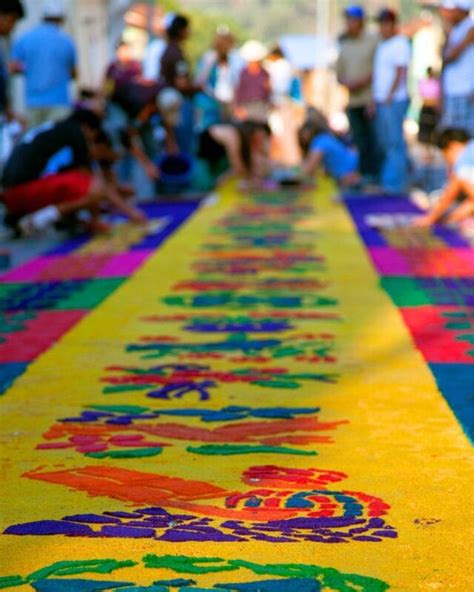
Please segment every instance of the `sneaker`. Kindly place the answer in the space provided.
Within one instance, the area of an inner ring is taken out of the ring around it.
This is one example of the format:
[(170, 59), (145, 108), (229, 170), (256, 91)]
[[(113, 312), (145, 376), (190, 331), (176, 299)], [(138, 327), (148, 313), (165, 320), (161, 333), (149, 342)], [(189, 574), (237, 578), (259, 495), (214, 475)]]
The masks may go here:
[(418, 207), (420, 210), (425, 211), (429, 210), (431, 207), (431, 202), (428, 193), (420, 189), (415, 189), (410, 192), (409, 198), (411, 203)]
[(44, 230), (49, 226), (55, 223), (60, 217), (58, 209), (54, 206), (48, 206), (21, 218), (18, 223), (18, 226), (23, 236), (33, 236)]

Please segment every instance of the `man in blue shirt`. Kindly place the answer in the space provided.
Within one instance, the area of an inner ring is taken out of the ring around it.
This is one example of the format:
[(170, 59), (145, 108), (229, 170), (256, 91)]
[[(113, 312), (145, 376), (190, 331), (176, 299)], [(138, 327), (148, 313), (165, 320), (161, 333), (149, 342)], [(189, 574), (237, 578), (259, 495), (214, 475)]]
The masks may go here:
[(24, 73), (26, 80), (26, 105), (28, 109), (28, 117), (30, 125), (34, 127), (48, 121), (60, 119), (69, 113), (71, 105), (69, 86), (75, 76), (76, 60), (76, 52), (73, 40), (61, 29), (65, 16), (64, 10), (59, 0), (47, 0), (44, 5), (43, 14), (43, 22), (20, 37), (14, 45), (12, 51), (12, 71), (19, 73)]
[(324, 115), (312, 107), (308, 112), (306, 121), (298, 132), (299, 141), (305, 157), (301, 169), (304, 175), (313, 176), (322, 165), (326, 173), (334, 179), (342, 189), (357, 189), (361, 183), (361, 178), (358, 170), (359, 160), (357, 152), (343, 143), (332, 131)]

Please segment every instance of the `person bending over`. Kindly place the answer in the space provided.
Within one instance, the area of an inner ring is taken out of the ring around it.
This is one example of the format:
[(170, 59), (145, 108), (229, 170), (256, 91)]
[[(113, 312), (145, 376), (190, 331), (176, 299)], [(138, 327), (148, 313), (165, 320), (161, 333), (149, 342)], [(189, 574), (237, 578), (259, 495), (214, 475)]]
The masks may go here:
[(447, 223), (458, 223), (474, 216), (474, 142), (464, 130), (455, 128), (448, 128), (440, 133), (437, 143), (450, 170), (449, 178), (440, 198), (429, 212), (413, 221), (415, 226), (422, 227), (429, 227), (441, 220), (456, 201), (461, 198), (461, 202), (446, 218)]
[(4, 192), (3, 199), (7, 212), (6, 220), (12, 225), (25, 234), (31, 234), (42, 230), (60, 219), (80, 210), (89, 210), (91, 214), (91, 229), (94, 230), (94, 223), (99, 221), (99, 208), (102, 201), (109, 203), (136, 223), (146, 222), (146, 218), (141, 212), (122, 198), (112, 185), (106, 182), (101, 175), (94, 172), (93, 145), (101, 130), (101, 119), (93, 112), (86, 110), (78, 110), (66, 119), (56, 123), (46, 123), (29, 131), (13, 151), (4, 168), (3, 179)]
[(229, 175), (235, 175), (247, 181), (255, 181), (263, 178), (269, 173), (269, 146), (271, 135), (271, 131), (268, 124), (255, 121), (246, 121), (238, 123), (217, 124), (210, 127), (200, 135), (198, 156), (207, 162), (211, 169), (215, 167), (226, 158), (230, 167)]
[(160, 89), (158, 85), (140, 81), (127, 83), (115, 95), (113, 103), (109, 103), (109, 111), (104, 123), (104, 127), (112, 138), (115, 147), (124, 157), (127, 153), (140, 163), (150, 179), (155, 180), (159, 178), (160, 173), (155, 162), (156, 158), (160, 152), (178, 153), (178, 147), (174, 130), (180, 119), (180, 112), (184, 98), (176, 89), (169, 87)]
[(347, 189), (360, 187), (361, 177), (358, 171), (358, 156), (357, 152), (344, 144), (331, 130), (324, 116), (315, 110), (311, 110), (306, 121), (300, 129), (298, 135), (300, 145), (304, 155), (304, 159), (301, 167), (303, 175), (313, 176), (322, 166), (328, 175), (335, 179), (341, 188)]

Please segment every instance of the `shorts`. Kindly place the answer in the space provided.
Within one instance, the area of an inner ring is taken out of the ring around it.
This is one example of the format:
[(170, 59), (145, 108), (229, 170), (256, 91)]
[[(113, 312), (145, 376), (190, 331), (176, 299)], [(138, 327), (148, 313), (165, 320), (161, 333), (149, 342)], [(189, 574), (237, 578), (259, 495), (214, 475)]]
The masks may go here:
[(419, 122), (419, 128), (418, 139), (420, 143), (429, 144), (434, 144), (435, 132), (440, 119), (438, 110), (434, 107), (428, 106), (423, 106), (420, 113)]
[(81, 171), (74, 170), (66, 172), (52, 175), (5, 189), (3, 197), (3, 201), (7, 209), (9, 214), (16, 216), (22, 216), (39, 210), (49, 205), (56, 205), (67, 202), (72, 202), (77, 201), (83, 198), (89, 193), (93, 178), (91, 174)]
[(472, 137), (474, 137), (474, 98), (470, 95), (464, 96), (445, 96), (443, 106), (444, 110), (441, 123), (441, 127), (445, 128), (450, 127), (463, 129)]
[(47, 122), (56, 122), (65, 118), (71, 114), (71, 107), (67, 106), (46, 107), (32, 106), (28, 106), (28, 127), (31, 129), (39, 126)]

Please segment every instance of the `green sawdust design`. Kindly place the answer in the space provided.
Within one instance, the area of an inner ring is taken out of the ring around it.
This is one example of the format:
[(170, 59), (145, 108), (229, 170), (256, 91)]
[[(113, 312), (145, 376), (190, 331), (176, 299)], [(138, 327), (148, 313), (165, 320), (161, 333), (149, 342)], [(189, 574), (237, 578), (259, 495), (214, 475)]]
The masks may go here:
[(214, 455), (218, 456), (235, 455), (258, 453), (270, 453), (285, 454), (305, 456), (315, 456), (319, 453), (315, 451), (306, 451), (287, 447), (258, 445), (227, 445), (229, 444), (217, 445), (211, 444), (196, 447), (190, 446), (185, 449), (189, 452), (204, 455)]
[(381, 287), (389, 294), (396, 306), (401, 307), (407, 307), (429, 305), (434, 303), (427, 292), (417, 285), (416, 281), (408, 277), (383, 277), (380, 281)]
[(0, 577), (0, 589), (30, 584), (30, 583), (46, 579), (52, 576), (57, 577), (76, 575), (87, 573), (108, 574), (121, 568), (138, 566), (137, 562), (131, 560), (119, 561), (111, 559), (94, 560), (62, 561), (56, 562), (51, 565), (34, 572), (24, 578), (18, 575), (12, 576)]
[(243, 569), (247, 569), (257, 575), (265, 575), (278, 576), (284, 578), (311, 578), (319, 581), (324, 589), (340, 592), (384, 592), (389, 589), (389, 585), (381, 580), (356, 574), (345, 574), (331, 568), (300, 564), (269, 564), (263, 565), (240, 560), (230, 560), (226, 562), (220, 558), (194, 558), (183, 556), (164, 556), (148, 555), (143, 558), (146, 568), (167, 568), (179, 573), (205, 574)]
[(112, 294), (127, 278), (105, 278), (103, 279), (96, 279), (88, 280), (82, 288), (76, 291), (69, 296), (57, 303), (54, 309), (59, 310), (63, 310), (92, 309), (98, 306), (104, 300)]
[(151, 448), (145, 448), (126, 450), (117, 450), (100, 452), (96, 452), (86, 453), (85, 456), (100, 459), (108, 458), (119, 459), (141, 458), (155, 456), (161, 454), (163, 448), (159, 447), (155, 447)]

